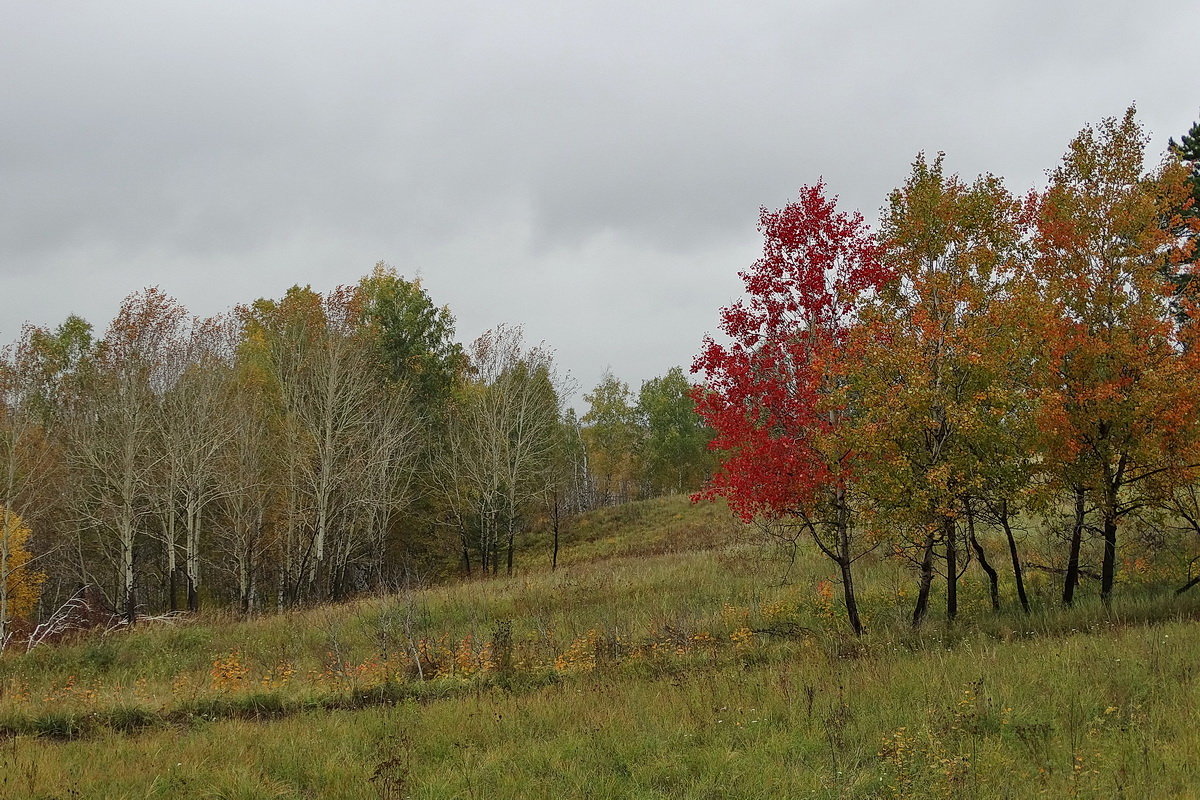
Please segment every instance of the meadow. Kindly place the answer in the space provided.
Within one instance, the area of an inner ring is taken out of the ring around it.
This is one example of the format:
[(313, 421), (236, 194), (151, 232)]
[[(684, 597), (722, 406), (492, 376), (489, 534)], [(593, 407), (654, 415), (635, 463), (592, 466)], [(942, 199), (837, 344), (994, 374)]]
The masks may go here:
[(1096, 602), (1094, 586), (1069, 610), (1056, 607), (1057, 585), (1042, 573), (1030, 575), (1034, 613), (1022, 614), (1007, 591), (1005, 611), (991, 613), (986, 587), (973, 572), (963, 581), (959, 621), (949, 627), (934, 615), (919, 632), (907, 626), (913, 575), (895, 561), (879, 558), (862, 563), (866, 638), (848, 637), (829, 562), (805, 548), (790, 566), (736, 525), (723, 508), (671, 497), (594, 512), (572, 523), (556, 571), (549, 570), (545, 534), (528, 537), (515, 576), (412, 586), (349, 603), (244, 619), (219, 612), (0, 656), (0, 798), (555, 798), (1193, 797), (1200, 785), (1200, 600), (1171, 592), (1130, 572), (1111, 606)]

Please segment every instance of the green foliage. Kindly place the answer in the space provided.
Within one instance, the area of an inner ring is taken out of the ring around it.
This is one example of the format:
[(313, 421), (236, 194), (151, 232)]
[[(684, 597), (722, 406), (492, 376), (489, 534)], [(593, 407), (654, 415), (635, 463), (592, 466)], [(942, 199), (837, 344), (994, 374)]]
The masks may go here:
[(461, 345), (454, 340), (454, 319), (448, 307), (436, 307), (418, 280), (409, 281), (399, 276), (395, 270), (380, 262), (371, 274), (360, 281), (359, 288), (363, 295), (366, 316), (380, 329), (380, 349), (393, 379), (403, 382), (411, 387), (419, 403), (428, 408), (445, 401), (454, 385), (461, 379), (467, 367), (467, 360)]
[(628, 499), (633, 495), (633, 485), (636, 478), (634, 461), (639, 435), (632, 405), (632, 394), (626, 384), (607, 371), (601, 381), (584, 399), (589, 403), (589, 411), (582, 416), (583, 434), (590, 456), (590, 468), (597, 481), (597, 491), (601, 502)]
[(1192, 194), (1195, 204), (1187, 211), (1190, 216), (1200, 216), (1200, 121), (1193, 124), (1187, 133), (1182, 135), (1178, 143), (1172, 138), (1169, 142), (1169, 150), (1189, 166), (1191, 175)]
[[(1196, 122), (1178, 143), (1172, 138), (1169, 142), (1169, 151), (1180, 160), (1189, 173), (1187, 195), (1173, 203), (1177, 207), (1168, 209), (1168, 214), (1177, 214), (1183, 223), (1177, 225), (1168, 220), (1167, 227), (1180, 236), (1190, 240), (1191, 251), (1190, 256), (1192, 260), (1200, 258), (1200, 122)], [(1184, 322), (1189, 316), (1179, 298), (1187, 293), (1189, 285), (1194, 276), (1192, 271), (1175, 265), (1164, 266), (1163, 275), (1173, 284), (1176, 296), (1173, 300), (1172, 309), (1177, 319)]]
[(711, 470), (713, 458), (706, 448), (712, 434), (698, 416), (691, 395), (692, 387), (680, 367), (673, 367), (666, 375), (643, 382), (633, 414), (641, 430), (638, 452), (642, 482), (653, 495), (697, 489)]
[(26, 372), (32, 385), (30, 396), (27, 401), (41, 420), (48, 423), (61, 409), (67, 378), (83, 364), (93, 352), (95, 345), (92, 325), (77, 315), (71, 315), (53, 331), (43, 327), (27, 326), (18, 349), (18, 362), (22, 371)]
[(590, 470), (596, 481), (597, 500), (600, 504), (625, 501), (637, 497), (696, 490), (711, 471), (714, 461), (707, 448), (712, 433), (697, 415), (691, 393), (693, 388), (680, 367), (673, 367), (665, 375), (644, 382), (635, 400), (627, 384), (608, 372), (594, 389), (583, 397), (589, 404), (589, 410), (582, 418), (582, 434), (588, 453)]

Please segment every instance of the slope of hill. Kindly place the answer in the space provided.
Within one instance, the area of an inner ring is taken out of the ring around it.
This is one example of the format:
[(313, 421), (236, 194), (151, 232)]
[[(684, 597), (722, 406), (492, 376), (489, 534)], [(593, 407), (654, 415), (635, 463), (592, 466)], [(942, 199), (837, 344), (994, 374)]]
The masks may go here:
[(789, 570), (743, 536), (721, 508), (668, 498), (587, 514), (566, 532), (558, 571), (549, 571), (545, 535), (531, 536), (521, 555), (518, 575), (404, 589), (382, 597), (246, 620), (218, 615), (0, 656), (0, 798), (135, 797), (504, 797), (883, 797), (1184, 796), (1200, 782), (1200, 708), (1198, 603), (1189, 598), (1150, 600), (1131, 591), (1110, 608), (1088, 602), (1060, 612), (1047, 599), (1033, 615), (989, 613), (984, 586), (966, 582), (962, 623), (911, 632), (897, 601), (910, 580), (892, 561), (865, 563), (869, 636), (861, 642), (844, 635), (826, 561), (803, 554)]

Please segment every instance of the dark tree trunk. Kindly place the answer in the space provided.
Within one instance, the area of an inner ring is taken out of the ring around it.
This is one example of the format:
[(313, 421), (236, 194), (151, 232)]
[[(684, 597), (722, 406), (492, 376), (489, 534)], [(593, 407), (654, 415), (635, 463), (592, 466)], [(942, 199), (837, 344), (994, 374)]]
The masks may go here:
[(958, 563), (956, 520), (951, 517), (946, 517), (943, 521), (943, 533), (945, 541), (946, 557), (946, 578), (947, 582), (946, 605), (946, 615), (948, 621), (954, 621), (957, 616), (958, 607), (957, 599)]
[(470, 577), (472, 570), (469, 549), (464, 541), (462, 548), (462, 559), (465, 577)]
[(1189, 590), (1199, 583), (1200, 583), (1200, 576), (1196, 576), (1175, 591), (1175, 596), (1181, 595)]
[(515, 519), (510, 518), (508, 522), (507, 539), (506, 572), (508, 576), (512, 576), (513, 570), (514, 548), (516, 524)]
[(851, 517), (844, 491), (839, 489), (836, 495), (837, 515), (837, 558), (842, 580), (844, 600), (847, 611), (848, 619), (856, 637), (860, 637), (866, 632), (859, 613), (852, 571), (853, 559), (850, 524)]
[(1073, 602), (1075, 589), (1078, 583), (1080, 571), (1079, 558), (1084, 525), (1085, 503), (1085, 496), (1084, 489), (1077, 485), (1074, 489), (1075, 501), (1075, 514), (1067, 566), (1064, 582), (1062, 600), (1063, 605), (1070, 606)]
[(552, 571), (556, 571), (559, 550), (560, 522), (560, 508), (559, 495), (556, 489), (553, 495), (552, 516), (553, 547), (552, 554)]
[(1115, 498), (1109, 498), (1104, 512), (1103, 529), (1103, 537), (1104, 541), (1101, 574), (1101, 583), (1100, 598), (1106, 602), (1110, 599), (1114, 583), (1116, 563), (1117, 522), (1115, 510)]
[(912, 617), (912, 624), (914, 628), (920, 627), (928, 610), (928, 602), (933, 576), (933, 566), (935, 535), (935, 531), (931, 530), (926, 534), (926, 540), (923, 546), (923, 554), (920, 566), (920, 577), (918, 594)]
[(989, 564), (984, 550), (975, 533), (974, 515), (971, 501), (968, 499), (965, 504), (969, 541), (971, 547), (981, 567), (988, 576), (991, 603), (993, 611), (1000, 611), (1000, 601), (997, 571)]
[(1005, 499), (1000, 501), (999, 518), (1001, 525), (1005, 532), (1009, 548), (1017, 594), (1023, 610), (1027, 614), (1031, 612), (1023, 578), (1023, 570), (1015, 538), (1009, 520), (1008, 501)]
[(847, 608), (848, 618), (855, 635), (861, 637), (865, 632), (858, 609), (850, 561), (846, 559), (839, 564), (842, 578), (844, 598)]
[(338, 602), (343, 599), (344, 566), (340, 565), (335, 562), (329, 571), (329, 596), (331, 601)]

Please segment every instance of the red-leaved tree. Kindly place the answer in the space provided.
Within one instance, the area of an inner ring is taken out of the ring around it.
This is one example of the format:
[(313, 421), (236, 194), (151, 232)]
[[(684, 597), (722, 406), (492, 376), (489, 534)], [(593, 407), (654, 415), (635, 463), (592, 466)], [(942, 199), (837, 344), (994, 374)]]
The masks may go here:
[(849, 414), (839, 391), (848, 338), (859, 308), (889, 277), (879, 261), (877, 246), (860, 215), (837, 211), (835, 198), (826, 197), (824, 183), (802, 189), (798, 200), (777, 211), (762, 210), (759, 227), (765, 238), (763, 256), (741, 275), (749, 298), (721, 310), (721, 328), (730, 341), (726, 345), (707, 337), (692, 370), (703, 374), (704, 383), (695, 393), (698, 413), (716, 433), (710, 448), (722, 452), (723, 463), (699, 498), (726, 497), (735, 513), (745, 521), (760, 519), (793, 527), (810, 536), (823, 553), (839, 565), (849, 621), (856, 634), (863, 633), (854, 592), (852, 565), (863, 552), (855, 541), (850, 490), (854, 480), (853, 453), (844, 446), (842, 434)]

